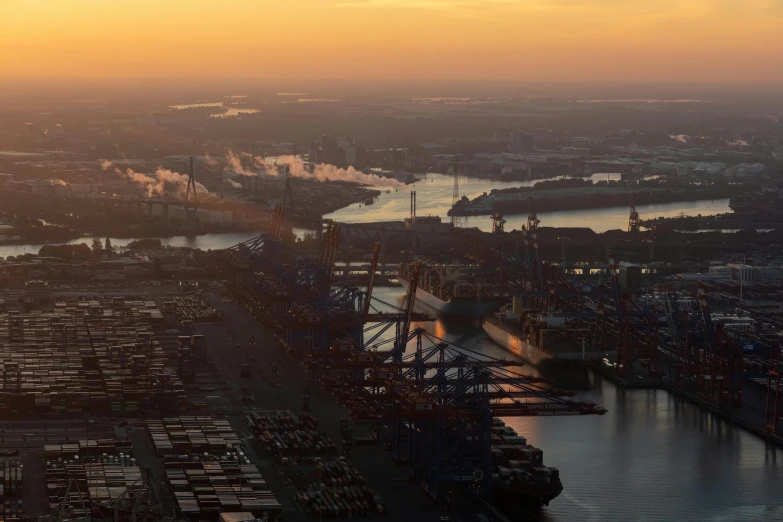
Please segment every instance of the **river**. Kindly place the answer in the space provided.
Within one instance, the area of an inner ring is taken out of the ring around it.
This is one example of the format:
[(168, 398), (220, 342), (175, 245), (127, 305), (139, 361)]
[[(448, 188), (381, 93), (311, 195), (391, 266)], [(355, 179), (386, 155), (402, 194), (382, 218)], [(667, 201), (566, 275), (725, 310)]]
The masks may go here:
[[(417, 191), (417, 216), (436, 215), (448, 220), (447, 212), (451, 206), (453, 190), (453, 176), (429, 172), (426, 178), (403, 189), (383, 191), (372, 206), (358, 203), (329, 214), (323, 217), (346, 223), (361, 223), (380, 221), (401, 220), (410, 216), (410, 190)], [(627, 229), (629, 213), (628, 207), (547, 212), (542, 210), (537, 213), (543, 227), (587, 227), (599, 232), (615, 229)], [(645, 205), (637, 207), (642, 219), (688, 215), (713, 215), (730, 211), (727, 200), (715, 200)], [(163, 244), (178, 247), (198, 248), (204, 250), (225, 248), (255, 236), (258, 232), (207, 233), (196, 237), (176, 236), (161, 239)], [(460, 177), (459, 194), (473, 198), (490, 190), (524, 186), (531, 186), (541, 180), (509, 182)], [(0, 245), (0, 257), (14, 256), (26, 253), (37, 253), (42, 244)], [(492, 219), (488, 216), (460, 217), (459, 227), (476, 227), (485, 231), (492, 231)], [(507, 231), (520, 228), (527, 220), (527, 214), (505, 215)], [(602, 173), (591, 176), (594, 181), (619, 179), (620, 175)], [(133, 239), (110, 238), (113, 245), (124, 246)], [(67, 241), (68, 244), (91, 243), (91, 237)], [(309, 230), (295, 228), (294, 233), (301, 238)]]
[[(589, 389), (578, 393), (576, 400), (592, 400), (608, 410), (604, 416), (543, 417), (524, 417), (504, 419), (507, 424), (544, 452), (544, 465), (559, 468), (565, 491), (542, 511), (541, 521), (549, 522), (594, 521), (697, 521), (714, 522), (783, 520), (783, 451), (740, 428), (665, 391), (622, 390), (607, 381), (596, 377)], [(478, 325), (463, 321), (439, 321), (419, 325), (437, 336), (467, 348), (500, 358), (512, 358), (511, 354), (489, 340)], [(383, 287), (375, 289), (375, 296), (387, 302), (401, 304), (404, 291), (398, 287)]]
[[(249, 231), (247, 232), (212, 233), (193, 237), (187, 236), (174, 236), (161, 239), (162, 244), (174, 247), (183, 247), (196, 248), (204, 250), (227, 248), (238, 243), (259, 235), (259, 231)], [(21, 255), (27, 253), (37, 254), (43, 244), (7, 244), (0, 246), (0, 256), (4, 257)], [(109, 238), (113, 247), (122, 247), (135, 240), (133, 238)], [(84, 243), (91, 245), (92, 237), (82, 237), (57, 244), (77, 244)], [(103, 243), (106, 238), (101, 238)]]
[[(381, 194), (373, 205), (358, 203), (329, 214), (323, 217), (347, 223), (363, 223), (375, 221), (401, 220), (410, 216), (410, 190), (417, 191), (417, 216), (434, 215), (448, 221), (447, 211), (451, 208), (453, 193), (453, 176), (430, 173), (426, 178), (401, 190)], [(588, 227), (599, 233), (614, 229), (628, 229), (629, 207), (622, 207), (548, 212), (536, 208), (542, 227)], [(713, 215), (730, 211), (727, 199), (644, 205), (636, 207), (642, 219), (688, 215)], [(459, 194), (471, 199), (491, 190), (533, 185), (540, 180), (508, 182), (461, 177), (459, 181)], [(492, 231), (492, 220), (490, 216), (459, 217), (459, 225), (465, 227), (476, 227), (484, 231)], [(505, 214), (507, 231), (518, 229), (527, 222), (527, 214)], [(620, 178), (619, 174), (598, 173), (591, 176), (594, 181)]]

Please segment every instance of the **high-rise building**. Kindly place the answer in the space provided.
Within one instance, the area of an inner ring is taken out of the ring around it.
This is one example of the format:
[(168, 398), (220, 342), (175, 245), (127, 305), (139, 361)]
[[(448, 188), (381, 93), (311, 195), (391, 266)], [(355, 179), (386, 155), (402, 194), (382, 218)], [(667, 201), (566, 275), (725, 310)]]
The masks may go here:
[(342, 167), (351, 166), (360, 166), (363, 148), (356, 145), (351, 138), (343, 136), (333, 138), (323, 135), (319, 142), (312, 142), (309, 149), (310, 161), (317, 164), (321, 163), (330, 164)]

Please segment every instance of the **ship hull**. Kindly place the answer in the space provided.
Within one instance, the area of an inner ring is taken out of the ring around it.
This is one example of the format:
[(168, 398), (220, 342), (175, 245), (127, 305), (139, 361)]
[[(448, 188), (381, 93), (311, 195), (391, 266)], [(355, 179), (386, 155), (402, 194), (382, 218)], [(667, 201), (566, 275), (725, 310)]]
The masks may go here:
[(601, 359), (606, 355), (602, 352), (585, 352), (584, 359), (582, 352), (565, 352), (554, 355), (540, 349), (534, 345), (490, 322), (485, 320), (481, 326), (490, 339), (494, 342), (533, 366), (540, 376), (553, 379), (557, 386), (573, 389), (588, 389), (591, 383), (588, 368), (584, 363), (585, 361)]
[(535, 511), (547, 505), (554, 499), (560, 495), (563, 489), (563, 485), (559, 483), (548, 489), (544, 489), (534, 492), (523, 491), (505, 490), (498, 488), (493, 489), (493, 497), (492, 504), (507, 516), (513, 520), (520, 520), (520, 517), (525, 517), (529, 515), (531, 511)]
[(514, 354), (524, 359), (535, 366), (545, 359), (550, 359), (551, 355), (540, 350), (532, 344), (525, 341), (517, 335), (510, 333), (496, 325), (488, 321), (484, 321), (482, 327), (485, 332), (492, 341)]
[[(480, 302), (444, 301), (421, 288), (417, 288), (416, 295), (416, 303), (422, 303), (440, 314), (445, 315), (467, 317), (474, 319), (478, 319), (500, 307), (502, 303), (496, 302)], [(400, 285), (408, 292), (410, 285), (406, 280), (399, 278)]]
[(496, 343), (531, 363), (535, 365), (541, 364), (546, 361), (555, 360), (565, 362), (575, 362), (587, 360), (601, 360), (604, 356), (603, 352), (597, 352), (576, 350), (551, 354), (540, 349), (533, 344), (527, 342), (517, 335), (509, 332), (497, 325), (489, 321), (484, 321), (482, 327), (489, 337)]

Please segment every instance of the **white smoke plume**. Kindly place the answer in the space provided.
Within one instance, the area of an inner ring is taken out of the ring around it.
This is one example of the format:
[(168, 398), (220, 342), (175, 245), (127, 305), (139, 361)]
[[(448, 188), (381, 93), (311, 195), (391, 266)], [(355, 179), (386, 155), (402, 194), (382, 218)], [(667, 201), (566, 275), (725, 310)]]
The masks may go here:
[(205, 154), (205, 162), (209, 167), (213, 167), (217, 166), (218, 162), (208, 154)]
[[(307, 179), (313, 179), (319, 181), (342, 181), (360, 183), (358, 184), (373, 186), (382, 186), (398, 188), (405, 188), (405, 184), (393, 178), (388, 178), (372, 174), (368, 174), (355, 169), (350, 166), (344, 169), (328, 164), (319, 164), (315, 166), (313, 172), (306, 169), (302, 158), (291, 156), (282, 156), (277, 160), (281, 164), (288, 164), (290, 167), (290, 172), (291, 176)], [(278, 175), (279, 166), (273, 165), (267, 165), (267, 174)]]
[[(159, 181), (159, 183), (168, 184), (174, 187), (180, 187), (183, 197), (187, 187), (188, 176), (159, 167), (155, 173)], [(196, 189), (198, 193), (209, 194), (209, 190), (205, 186), (198, 182), (196, 182)]]
[(229, 178), (225, 179), (224, 178), (224, 182), (230, 184), (233, 188), (240, 189), (244, 187), (239, 183), (231, 179), (227, 179)]
[(108, 169), (112, 166), (112, 162), (108, 160), (102, 160), (100, 163), (100, 165), (103, 171), (108, 171)]
[(262, 170), (266, 170), (266, 165), (263, 161), (263, 158), (253, 158), (250, 154), (242, 152), (238, 155), (233, 152), (234, 151), (229, 150), (226, 157), (231, 172), (239, 175), (248, 176), (255, 176), (260, 175), (258, 171), (249, 170), (244, 167), (242, 163), (242, 158), (252, 158), (252, 163), (254, 168)]
[[(125, 175), (129, 180), (141, 186), (145, 191), (148, 197), (158, 196), (163, 197), (171, 196), (184, 199), (186, 193), (188, 176), (171, 171), (167, 169), (158, 168), (155, 173), (155, 177), (136, 172), (129, 168), (124, 173), (115, 167), (115, 172), (121, 175)], [(200, 183), (196, 181), (196, 189), (199, 194), (209, 194), (209, 190)]]
[(245, 153), (240, 153), (239, 157), (232, 151), (228, 151), (228, 155), (225, 157), (228, 161), (228, 165), (232, 172), (241, 176), (256, 176), (259, 174), (251, 170), (247, 170), (242, 164), (242, 159), (245, 155)]

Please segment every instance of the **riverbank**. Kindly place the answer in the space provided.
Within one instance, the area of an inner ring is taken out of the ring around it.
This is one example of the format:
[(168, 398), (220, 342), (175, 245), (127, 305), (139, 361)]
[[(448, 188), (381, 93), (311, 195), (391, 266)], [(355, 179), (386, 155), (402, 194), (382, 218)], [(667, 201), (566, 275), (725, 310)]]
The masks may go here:
[(533, 187), (524, 187), (502, 190), (494, 190), (490, 193), (481, 195), (472, 200), (464, 198), (448, 211), (448, 215), (461, 216), (491, 215), (495, 213), (508, 214), (520, 214), (535, 210), (558, 211), (620, 207), (628, 207), (632, 201), (635, 206), (679, 202), (706, 201), (728, 198), (737, 188), (727, 184), (707, 186), (698, 186), (674, 185), (666, 183), (647, 182), (643, 184), (627, 183), (607, 183), (595, 184), (580, 180), (561, 180), (563, 181), (540, 183)]

